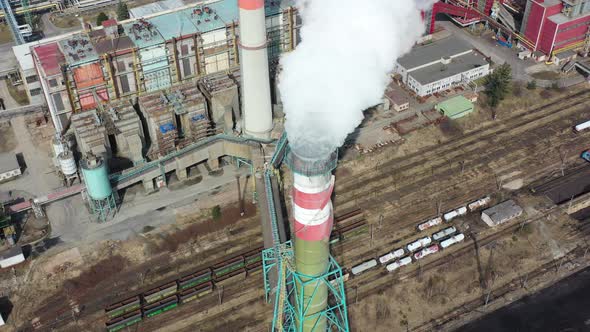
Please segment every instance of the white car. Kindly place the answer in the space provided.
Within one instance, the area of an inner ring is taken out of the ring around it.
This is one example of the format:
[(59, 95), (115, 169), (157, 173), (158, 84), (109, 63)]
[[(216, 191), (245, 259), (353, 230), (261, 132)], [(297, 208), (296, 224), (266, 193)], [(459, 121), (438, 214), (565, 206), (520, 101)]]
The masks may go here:
[(432, 235), (433, 240), (437, 241), (450, 235), (456, 232), (456, 228), (453, 226), (451, 226), (436, 233)]
[(418, 229), (419, 231), (423, 231), (434, 226), (438, 225), (442, 223), (442, 219), (441, 217), (437, 217), (422, 223), (418, 225)]
[(382, 264), (384, 264), (392, 260), (403, 256), (405, 252), (403, 248), (401, 248), (394, 251), (388, 253), (384, 255), (379, 258), (379, 262)]
[(460, 233), (448, 239), (441, 242), (441, 246), (442, 248), (446, 248), (452, 245), (463, 241), (465, 237), (464, 238), (464, 234)]

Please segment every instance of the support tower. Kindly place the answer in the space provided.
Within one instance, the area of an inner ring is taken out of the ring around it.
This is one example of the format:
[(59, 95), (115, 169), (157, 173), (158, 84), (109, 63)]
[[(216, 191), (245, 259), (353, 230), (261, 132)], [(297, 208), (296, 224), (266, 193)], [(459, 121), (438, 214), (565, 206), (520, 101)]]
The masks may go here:
[(89, 153), (80, 163), (88, 197), (88, 202), (91, 213), (93, 214), (98, 222), (103, 222), (113, 216), (116, 206), (114, 196), (108, 175), (107, 165), (104, 159)]

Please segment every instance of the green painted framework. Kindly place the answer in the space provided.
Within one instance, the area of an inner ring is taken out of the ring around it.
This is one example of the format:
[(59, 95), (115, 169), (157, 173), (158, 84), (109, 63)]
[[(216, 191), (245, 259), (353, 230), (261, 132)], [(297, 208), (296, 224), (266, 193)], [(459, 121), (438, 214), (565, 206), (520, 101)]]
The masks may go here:
[[(318, 276), (309, 276), (298, 273), (293, 265), (294, 254), (291, 240), (280, 244), (278, 229), (277, 213), (272, 193), (271, 177), (277, 175), (281, 163), (284, 159), (294, 172), (310, 175), (317, 175), (332, 171), (336, 166), (338, 156), (336, 150), (327, 160), (321, 161), (309, 168), (299, 170), (294, 165), (296, 156), (292, 154), (288, 145), (287, 136), (284, 132), (277, 144), (269, 166), (264, 173), (264, 180), (271, 223), (273, 242), (273, 247), (262, 251), (265, 298), (268, 303), (273, 298), (270, 276), (275, 274), (278, 278), (274, 296), (274, 305), (272, 331), (289, 332), (301, 332), (303, 325), (295, 323), (313, 320), (318, 321), (318, 317), (322, 316), (326, 317), (328, 331), (349, 332), (349, 325), (347, 313), (346, 298), (341, 268), (332, 256), (329, 257), (329, 264), (325, 273)], [(303, 300), (303, 286), (315, 284), (315, 290), (326, 283), (328, 291), (328, 306), (322, 311), (306, 317), (307, 308), (315, 299), (315, 292), (307, 300)], [(284, 280), (281, 276), (285, 276)]]
[(106, 198), (102, 200), (94, 200), (88, 196), (89, 207), (92, 214), (98, 222), (104, 222), (108, 220), (115, 213), (116, 209), (116, 204), (115, 199), (113, 193)]
[[(319, 316), (325, 317), (328, 323), (327, 331), (349, 332), (345, 290), (342, 275), (342, 269), (331, 255), (327, 271), (319, 276), (309, 276), (298, 273), (292, 263), (294, 256), (291, 240), (279, 245), (278, 260), (274, 248), (264, 250), (262, 255), (263, 261), (265, 296), (267, 302), (271, 301), (272, 293), (269, 277), (273, 269), (278, 269), (278, 276), (283, 274), (280, 269), (284, 269), (285, 280), (280, 280), (276, 289), (272, 331), (295, 332), (304, 331), (295, 322), (312, 321), (317, 321)], [(304, 286), (314, 283), (316, 292), (324, 283), (328, 290), (328, 306), (322, 311), (314, 315), (306, 316), (308, 306), (314, 302), (315, 291), (309, 299), (304, 300), (303, 293)], [(282, 313), (278, 311), (281, 291), (285, 293)], [(278, 326), (279, 321), (283, 321), (282, 326)], [(311, 331), (325, 332), (315, 329)], [(278, 316), (282, 314), (282, 319)]]

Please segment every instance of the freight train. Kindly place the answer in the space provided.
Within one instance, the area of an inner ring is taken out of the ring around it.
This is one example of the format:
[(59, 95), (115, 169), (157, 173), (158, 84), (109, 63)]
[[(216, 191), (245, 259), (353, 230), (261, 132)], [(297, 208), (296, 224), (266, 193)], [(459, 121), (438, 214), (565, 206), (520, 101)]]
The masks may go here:
[(234, 277), (250, 275), (261, 269), (262, 263), (261, 251), (262, 247), (250, 251), (214, 265), (206, 269), (194, 272), (178, 279), (146, 291), (141, 294), (131, 297), (108, 306), (105, 310), (106, 315), (109, 319), (106, 323), (106, 329), (110, 332), (118, 331), (135, 324), (146, 318), (153, 317), (176, 307), (180, 304), (189, 302), (212, 292), (217, 284)]

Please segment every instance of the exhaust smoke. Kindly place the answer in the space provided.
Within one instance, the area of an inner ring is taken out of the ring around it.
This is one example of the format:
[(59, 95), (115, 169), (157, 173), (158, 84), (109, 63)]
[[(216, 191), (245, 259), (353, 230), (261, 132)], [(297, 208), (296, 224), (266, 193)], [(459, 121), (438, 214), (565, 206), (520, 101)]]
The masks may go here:
[(344, 140), (362, 122), (364, 110), (379, 103), (389, 80), (388, 73), (392, 71), (397, 58), (407, 52), (422, 35), (425, 29), (420, 11), (430, 7), (437, 0), (296, 0), (303, 22), (301, 30), (301, 42), (294, 51), (281, 57), (282, 69), (279, 86), (286, 116), (285, 126), (291, 148), (300, 156), (310, 158), (320, 158), (327, 155), (343, 144)]

